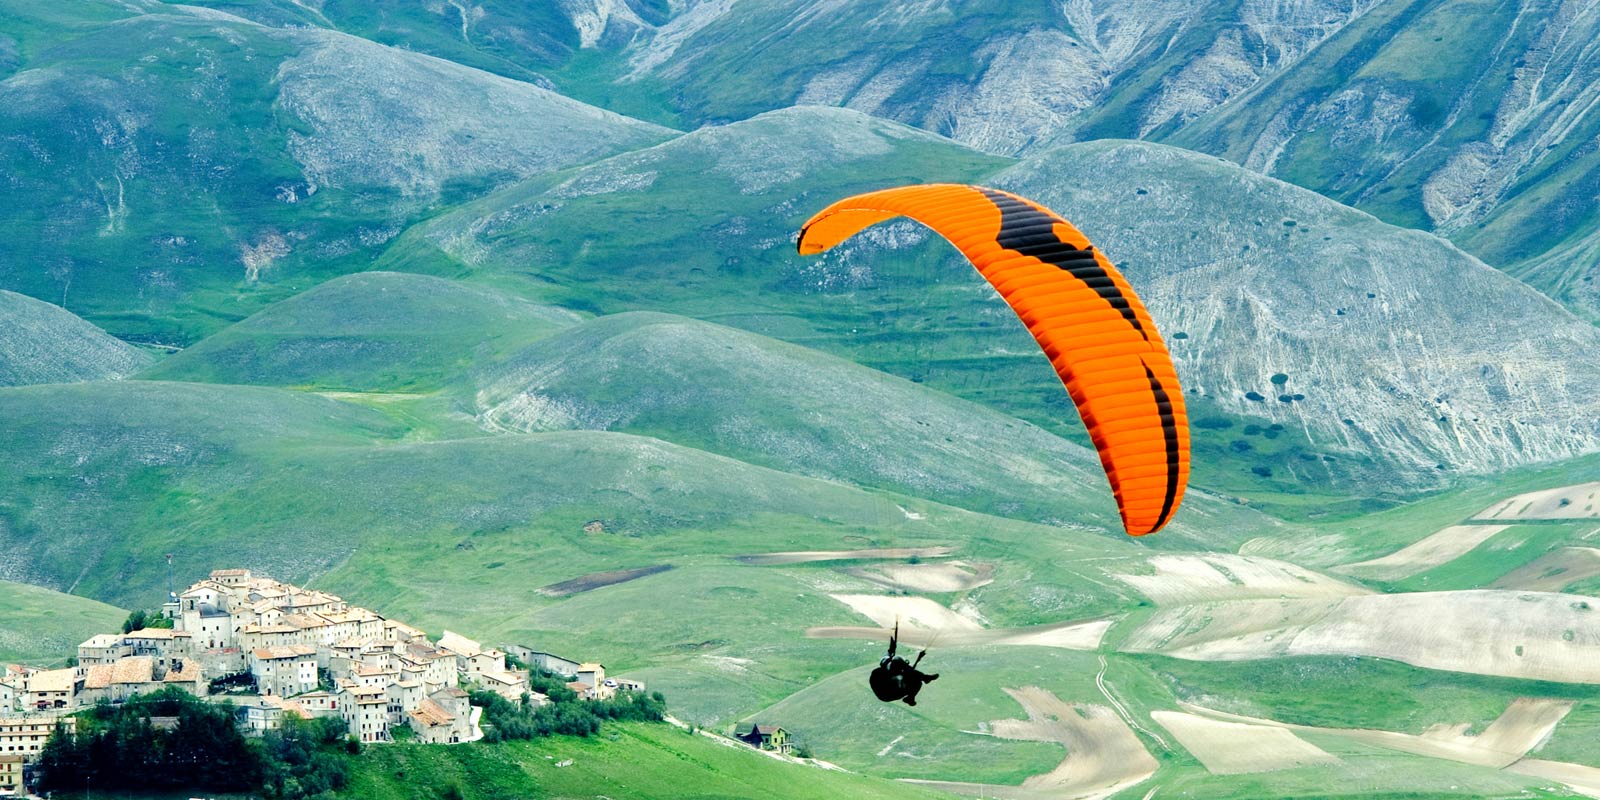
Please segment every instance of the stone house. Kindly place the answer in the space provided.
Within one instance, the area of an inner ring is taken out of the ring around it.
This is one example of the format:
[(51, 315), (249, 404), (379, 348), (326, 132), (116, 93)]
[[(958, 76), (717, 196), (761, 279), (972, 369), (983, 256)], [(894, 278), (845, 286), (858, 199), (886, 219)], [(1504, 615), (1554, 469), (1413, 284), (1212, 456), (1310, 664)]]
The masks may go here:
[(22, 701), (23, 708), (28, 711), (36, 711), (72, 708), (84, 679), (77, 669), (71, 668), (54, 670), (34, 672), (27, 677), (25, 692)]
[(519, 701), (522, 695), (530, 691), (530, 685), (527, 675), (520, 671), (481, 672), (474, 677), (475, 683), (485, 689), (513, 702)]
[(199, 661), (194, 658), (189, 659), (176, 661), (173, 668), (169, 669), (162, 680), (163, 686), (173, 686), (183, 689), (195, 697), (204, 698), (209, 694), (209, 685), (205, 677), (205, 673)]
[(515, 656), (525, 664), (549, 672), (571, 678), (576, 678), (580, 663), (557, 655), (540, 651), (534, 651), (528, 648), (514, 645), (507, 647), (508, 652)]
[(350, 733), (357, 736), (361, 742), (390, 742), (387, 691), (380, 687), (365, 687), (348, 683), (341, 686), (338, 695), (339, 711), (349, 728)]
[(25, 760), (23, 756), (0, 753), (0, 792), (20, 793), (23, 782), (23, 767)]
[(592, 688), (601, 686), (606, 679), (604, 665), (597, 663), (584, 663), (579, 666), (574, 680), (586, 684)]
[(387, 695), (388, 711), (392, 725), (407, 724), (405, 714), (418, 707), (427, 697), (422, 684), (418, 681), (401, 681), (389, 684), (385, 687)]
[(132, 656), (149, 656), (156, 659), (158, 668), (166, 669), (170, 660), (190, 655), (195, 649), (192, 632), (172, 629), (146, 628), (121, 635), (123, 644), (130, 648)]
[(75, 732), (76, 718), (68, 716), (58, 717), (30, 716), (20, 717), (0, 717), (0, 756), (20, 755), (28, 761), (36, 756), (59, 724), (68, 732)]
[(735, 734), (737, 738), (761, 750), (771, 751), (786, 755), (790, 753), (792, 745), (789, 733), (779, 726), (752, 724), (749, 731)]
[(467, 693), (455, 687), (447, 687), (433, 693), (415, 709), (407, 714), (407, 723), (417, 734), (418, 740), (425, 743), (449, 744), (471, 741), (478, 738), (475, 734), (477, 727), (475, 717), (481, 712), (470, 705)]
[(274, 647), (258, 648), (252, 651), (250, 671), (261, 694), (290, 697), (317, 689), (318, 683), (316, 648), (308, 645), (288, 645)]
[(161, 687), (155, 680), (155, 659), (150, 656), (131, 656), (106, 664), (96, 664), (83, 669), (83, 681), (77, 702), (85, 706), (104, 700), (113, 703), (121, 703), (136, 694), (152, 691)]
[(135, 655), (132, 646), (124, 641), (124, 636), (117, 634), (97, 634), (79, 645), (77, 655), (80, 666), (91, 666), (101, 664), (111, 664), (119, 659)]
[(267, 731), (280, 729), (283, 724), (283, 719), (287, 714), (306, 718), (310, 716), (297, 701), (289, 700), (275, 696), (258, 696), (248, 700), (238, 707), (245, 728), (251, 732), (259, 734)]

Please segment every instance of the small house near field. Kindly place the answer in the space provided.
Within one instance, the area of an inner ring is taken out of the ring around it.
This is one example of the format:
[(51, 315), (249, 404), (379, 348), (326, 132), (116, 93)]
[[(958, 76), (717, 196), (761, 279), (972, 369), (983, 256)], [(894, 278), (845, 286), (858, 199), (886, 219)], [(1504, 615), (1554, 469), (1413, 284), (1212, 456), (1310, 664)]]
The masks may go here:
[(761, 750), (777, 752), (788, 756), (792, 747), (790, 735), (787, 731), (779, 726), (758, 724), (753, 724), (748, 731), (736, 734), (736, 738)]

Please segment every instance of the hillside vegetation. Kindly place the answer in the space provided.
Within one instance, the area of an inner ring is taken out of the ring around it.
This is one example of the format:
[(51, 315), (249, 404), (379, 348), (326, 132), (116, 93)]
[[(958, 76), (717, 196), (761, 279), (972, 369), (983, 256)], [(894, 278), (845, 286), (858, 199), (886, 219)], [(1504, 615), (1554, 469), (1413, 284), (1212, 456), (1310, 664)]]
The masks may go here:
[(79, 643), (96, 634), (115, 629), (128, 615), (124, 610), (85, 598), (22, 583), (0, 580), (0, 663), (19, 663), (41, 665), (55, 665), (63, 662)]
[(154, 357), (115, 338), (62, 308), (12, 292), (0, 290), (0, 386), (119, 379), (151, 363)]

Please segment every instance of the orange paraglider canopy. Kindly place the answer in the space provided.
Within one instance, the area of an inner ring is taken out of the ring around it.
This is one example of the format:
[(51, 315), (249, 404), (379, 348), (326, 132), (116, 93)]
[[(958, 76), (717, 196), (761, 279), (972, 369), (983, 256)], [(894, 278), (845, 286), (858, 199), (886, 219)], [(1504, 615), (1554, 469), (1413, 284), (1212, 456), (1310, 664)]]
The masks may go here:
[(1047, 355), (1074, 402), (1100, 456), (1129, 535), (1143, 535), (1163, 528), (1181, 504), (1189, 472), (1189, 434), (1182, 394), (1172, 360), (1148, 312), (1120, 272), (1077, 229), (1044, 206), (1003, 191), (965, 185), (935, 184), (894, 188), (850, 197), (832, 204), (811, 218), (801, 230), (797, 248), (802, 255), (821, 253), (869, 226), (904, 215), (934, 230), (958, 248), (1013, 309)]

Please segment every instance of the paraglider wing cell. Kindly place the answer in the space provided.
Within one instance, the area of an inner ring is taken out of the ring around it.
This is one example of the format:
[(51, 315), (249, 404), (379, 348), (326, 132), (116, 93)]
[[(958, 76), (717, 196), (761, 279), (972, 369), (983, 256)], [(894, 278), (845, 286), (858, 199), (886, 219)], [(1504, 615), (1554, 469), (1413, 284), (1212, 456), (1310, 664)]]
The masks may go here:
[(816, 214), (801, 230), (797, 248), (802, 255), (821, 253), (870, 226), (904, 215), (929, 227), (957, 247), (1018, 315), (1052, 364), (1076, 406), (1100, 456), (1128, 534), (1143, 535), (1161, 529), (1181, 504), (1189, 471), (1189, 437), (1182, 393), (1171, 358), (1147, 310), (1119, 271), (1074, 226), (1042, 206), (1008, 192), (966, 185), (933, 184), (894, 188), (845, 198)]

